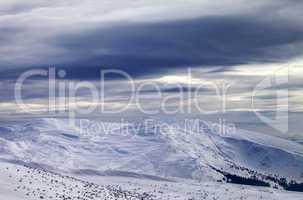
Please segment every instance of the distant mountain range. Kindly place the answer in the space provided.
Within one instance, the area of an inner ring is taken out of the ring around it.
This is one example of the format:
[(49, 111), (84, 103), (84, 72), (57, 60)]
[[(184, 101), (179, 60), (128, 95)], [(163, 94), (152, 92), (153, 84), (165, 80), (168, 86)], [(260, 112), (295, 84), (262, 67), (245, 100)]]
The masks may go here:
[[(303, 179), (303, 146), (295, 142), (271, 136), (240, 130), (236, 134), (228, 135), (221, 135), (206, 129), (187, 130), (181, 121), (178, 128), (170, 127), (169, 122), (167, 129), (159, 130), (162, 122), (158, 120), (155, 125), (147, 128), (134, 123), (128, 123), (124, 124), (94, 121), (90, 121), (91, 124), (102, 124), (103, 128), (89, 133), (82, 133), (78, 126), (69, 127), (67, 119), (57, 119), (49, 118), (15, 123), (0, 127), (0, 157), (2, 161), (45, 169), (50, 171), (78, 176), (90, 175), (99, 176), (116, 176), (156, 180), (173, 181), (177, 179), (182, 179), (202, 181), (228, 182), (233, 183), (260, 186), (269, 186), (288, 190), (303, 191), (302, 185)], [(106, 134), (102, 131), (106, 130)]]

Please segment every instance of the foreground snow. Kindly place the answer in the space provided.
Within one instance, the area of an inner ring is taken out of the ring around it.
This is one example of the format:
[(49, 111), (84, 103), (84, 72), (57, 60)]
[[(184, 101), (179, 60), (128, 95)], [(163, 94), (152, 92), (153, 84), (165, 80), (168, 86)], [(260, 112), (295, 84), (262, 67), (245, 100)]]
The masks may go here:
[(63, 176), (51, 173), (45, 171), (12, 164), (1, 163), (0, 172), (0, 199), (16, 200), (35, 199), (54, 199), (63, 200), (74, 199), (83, 200), (106, 199), (113, 199), (117, 200), (132, 199), (134, 200), (151, 199), (147, 194), (140, 194), (135, 192), (123, 191), (119, 186), (99, 185), (83, 181), (67, 176)]
[(285, 192), (268, 188), (256, 187), (248, 187), (237, 185), (218, 183), (212, 182), (202, 183), (186, 180), (172, 182), (168, 181), (157, 181), (153, 180), (118, 177), (98, 177), (94, 176), (88, 177), (81, 177), (99, 184), (94, 184), (67, 176), (63, 176), (36, 169), (26, 167), (18, 165), (5, 163), (1, 163), (0, 168), (0, 199), (15, 200), (31, 200), (40, 199), (51, 200), (55, 199), (62, 200), (106, 200), (115, 199), (147, 200), (151, 199), (160, 200), (170, 200), (168, 199), (181, 200), (194, 199), (201, 200), (203, 199), (208, 200), (222, 200), (239, 199), (256, 200), (260, 199), (273, 200), (282, 200), (286, 199), (297, 200), (302, 200), (302, 194), (293, 192)]

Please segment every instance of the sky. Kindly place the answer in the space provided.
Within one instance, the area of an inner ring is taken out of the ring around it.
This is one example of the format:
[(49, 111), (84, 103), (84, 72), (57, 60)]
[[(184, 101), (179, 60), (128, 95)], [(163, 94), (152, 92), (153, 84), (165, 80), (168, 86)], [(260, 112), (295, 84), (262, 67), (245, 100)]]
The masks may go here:
[[(140, 90), (140, 105), (146, 110), (159, 111), (154, 114), (159, 116), (164, 112), (159, 102), (164, 102), (168, 110), (175, 116), (202, 116), (208, 119), (224, 118), (243, 128), (251, 128), (261, 132), (277, 134), (282, 137), (303, 138), (301, 131), (303, 127), (299, 122), (302, 118), (303, 60), (303, 2), (299, 0), (265, 0), (259, 1), (237, 0), (176, 0), (172, 1), (148, 0), (57, 0), (49, 1), (27, 0), (1, 0), (0, 5), (0, 112), (2, 119), (25, 117), (58, 116), (82, 106), (87, 108), (91, 105), (102, 106), (109, 110), (114, 110), (129, 105), (123, 113), (127, 118), (131, 113), (140, 114), (138, 107), (134, 102), (128, 103), (135, 90)], [(55, 107), (63, 112), (55, 113), (44, 112), (50, 101), (49, 95), (50, 85), (47, 76), (34, 76), (22, 83), (22, 98), (27, 107), (26, 111), (18, 107), (15, 94), (16, 82), (24, 72), (35, 69), (50, 71), (49, 68), (54, 68), (58, 71), (65, 70), (62, 76), (57, 77), (57, 84), (62, 83), (67, 90), (68, 84), (91, 83), (97, 90), (99, 95), (100, 91), (104, 92), (104, 99), (93, 101), (91, 91), (84, 88), (77, 91), (76, 102), (69, 102), (60, 95), (55, 97), (59, 103)], [(100, 86), (101, 70), (122, 70), (132, 78), (133, 87), (125, 77), (113, 73), (106, 78), (104, 89)], [(199, 105), (200, 110), (195, 106), (189, 113), (187, 109), (191, 99)], [(287, 131), (279, 126), (287, 116), (288, 122)], [(105, 116), (101, 112), (93, 112), (90, 116)]]

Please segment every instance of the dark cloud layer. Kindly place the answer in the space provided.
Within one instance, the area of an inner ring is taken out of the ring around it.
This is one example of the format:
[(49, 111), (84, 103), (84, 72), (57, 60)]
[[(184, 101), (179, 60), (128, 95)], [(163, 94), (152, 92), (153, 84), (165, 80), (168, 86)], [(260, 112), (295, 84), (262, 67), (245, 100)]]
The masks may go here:
[[(303, 30), (286, 24), (259, 22), (252, 18), (236, 16), (227, 18), (221, 17), (212, 17), (183, 21), (170, 22), (154, 24), (121, 25), (106, 29), (98, 29), (80, 34), (68, 34), (56, 39), (55, 44), (69, 51), (69, 56), (77, 58), (74, 62), (68, 63), (57, 63), (63, 66), (69, 64), (73, 66), (74, 70), (79, 71), (78, 75), (90, 77), (95, 75), (96, 69), (94, 68), (106, 67), (122, 69), (134, 75), (155, 72), (165, 69), (188, 66), (229, 66), (241, 64), (265, 62), (282, 61), (301, 54), (302, 50), (297, 45), (303, 41)], [(291, 50), (287, 45), (293, 45)], [(85, 70), (91, 70), (92, 74), (87, 71)], [(73, 75), (77, 76), (77, 72)]]
[[(279, 16), (275, 14), (268, 14), (261, 11), (246, 15), (208, 16), (193, 19), (146, 23), (131, 22), (119, 23), (115, 22), (110, 26), (93, 26), (96, 28), (83, 28), (76, 32), (67, 30), (63, 31), (44, 41), (36, 41), (46, 43), (50, 48), (62, 50), (62, 54), (52, 55), (43, 61), (36, 62), (21, 68), (19, 64), (3, 63), (5, 70), (5, 74), (0, 74), (0, 78), (10, 78), (14, 77), (26, 68), (56, 66), (67, 70), (67, 78), (84, 79), (97, 79), (100, 75), (100, 69), (121, 69), (134, 76), (162, 73), (184, 67), (205, 66), (209, 67), (214, 66), (228, 67), (243, 64), (277, 62), (285, 61), (302, 54), (303, 30), (298, 24), (284, 16)], [(6, 44), (15, 32), (13, 29), (0, 28), (0, 45)], [(291, 5), (298, 2), (292, 1)], [(13, 69), (7, 69), (11, 65)]]

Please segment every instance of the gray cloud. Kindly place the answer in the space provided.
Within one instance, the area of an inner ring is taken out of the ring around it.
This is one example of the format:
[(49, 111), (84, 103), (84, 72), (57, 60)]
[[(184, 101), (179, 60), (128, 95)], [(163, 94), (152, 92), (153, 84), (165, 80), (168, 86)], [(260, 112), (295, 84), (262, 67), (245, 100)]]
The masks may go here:
[[(302, 20), (302, 16), (299, 12), (303, 7), (301, 2), (294, 0), (290, 1), (266, 1), (262, 4), (256, 6), (255, 4), (247, 5), (242, 1), (238, 4), (232, 5), (226, 1), (222, 2), (222, 6), (226, 6), (226, 12), (216, 13), (216, 9), (211, 9), (208, 14), (200, 14), (196, 11), (195, 16), (185, 17), (185, 13), (179, 13), (184, 19), (177, 18), (168, 20), (142, 21), (134, 21), (132, 17), (126, 17), (119, 21), (112, 17), (104, 16), (112, 20), (98, 23), (97, 15), (88, 4), (83, 3), (83, 9), (88, 11), (79, 14), (83, 18), (75, 19), (63, 15), (62, 11), (71, 12), (70, 7), (74, 9), (79, 8), (72, 5), (67, 1), (41, 4), (31, 0), (29, 3), (7, 4), (6, 9), (15, 8), (17, 15), (13, 17), (6, 17), (0, 20), (0, 51), (2, 55), (0, 59), (0, 78), (5, 79), (13, 78), (26, 69), (34, 67), (46, 67), (55, 65), (68, 70), (68, 78), (93, 79), (98, 78), (100, 69), (113, 68), (125, 70), (133, 75), (141, 75), (163, 73), (185, 67), (194, 66), (222, 66), (221, 70), (234, 65), (254, 63), (281, 62), (302, 55), (303, 29), (298, 25)], [(49, 13), (45, 14), (41, 11), (32, 12), (37, 8), (48, 8), (44, 10), (53, 14), (59, 8), (58, 16), (53, 16)], [(131, 10), (131, 15), (142, 12), (134, 6)], [(195, 6), (194, 1), (185, 5), (191, 8)], [(113, 2), (113, 7), (118, 7), (118, 2)], [(103, 3), (95, 3), (96, 9)], [(167, 2), (166, 9), (173, 6)], [(120, 14), (113, 9), (113, 13)], [(81, 5), (77, 1), (75, 5)], [(21, 15), (17, 11), (22, 10)], [(125, 13), (122, 9), (120, 13)]]

